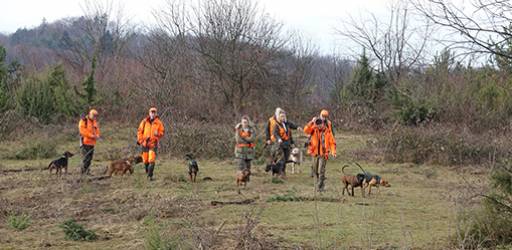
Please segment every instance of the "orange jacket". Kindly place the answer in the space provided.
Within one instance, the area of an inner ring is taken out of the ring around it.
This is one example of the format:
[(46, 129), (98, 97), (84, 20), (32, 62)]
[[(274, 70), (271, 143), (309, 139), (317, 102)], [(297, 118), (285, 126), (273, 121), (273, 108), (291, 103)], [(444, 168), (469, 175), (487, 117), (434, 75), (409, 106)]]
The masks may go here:
[(274, 130), (275, 126), (277, 123), (275, 116), (273, 116), (268, 119), (266, 131), (266, 139), (271, 141), (274, 142), (276, 141), (276, 139), (274, 135)]
[(149, 117), (144, 118), (141, 122), (139, 126), (137, 136), (137, 140), (140, 145), (144, 147), (151, 148), (157, 148), (159, 140), (163, 137), (164, 133), (164, 125), (160, 120), (158, 116), (154, 118), (153, 122), (151, 122)]
[(81, 144), (85, 145), (94, 146), (96, 143), (96, 137), (94, 136), (100, 136), (100, 132), (98, 123), (96, 120), (92, 120), (87, 117), (80, 119), (78, 127), (79, 127), (79, 131), (81, 138)]
[[(322, 132), (314, 122), (309, 122), (304, 128), (305, 133), (310, 136), (310, 140), (308, 148), (308, 153), (312, 156), (322, 156), (327, 160), (329, 153), (334, 156), (336, 153), (336, 144), (334, 136), (332, 130), (332, 125), (330, 121), (328, 121), (327, 125)], [(323, 134), (323, 140), (321, 139)]]

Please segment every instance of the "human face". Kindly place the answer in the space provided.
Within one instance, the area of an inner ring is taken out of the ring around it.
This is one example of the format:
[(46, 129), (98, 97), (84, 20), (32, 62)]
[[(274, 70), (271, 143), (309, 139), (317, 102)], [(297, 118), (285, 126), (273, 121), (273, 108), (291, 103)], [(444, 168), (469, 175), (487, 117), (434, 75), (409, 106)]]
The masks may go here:
[(278, 118), (281, 123), (286, 121), (286, 114), (284, 113), (280, 113)]
[(156, 116), (156, 111), (150, 111), (149, 115), (150, 119), (154, 119)]
[(248, 128), (249, 124), (249, 121), (246, 119), (242, 119), (241, 122), (243, 128)]

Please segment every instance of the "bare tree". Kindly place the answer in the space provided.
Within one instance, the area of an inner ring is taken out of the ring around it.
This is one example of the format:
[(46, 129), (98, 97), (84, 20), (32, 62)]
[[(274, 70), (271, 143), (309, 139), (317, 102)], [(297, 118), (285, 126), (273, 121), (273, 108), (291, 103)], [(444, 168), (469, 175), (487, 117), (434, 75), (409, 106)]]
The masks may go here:
[(512, 41), (512, 2), (507, 0), (469, 0), (466, 9), (455, 4), (451, 1), (439, 0), (429, 0), (425, 1), (416, 1), (415, 6), (421, 13), (436, 25), (447, 28), (455, 32), (445, 41), (453, 48), (466, 50), (466, 53), (472, 54), (479, 53), (495, 55), (509, 59), (512, 59), (512, 53), (507, 52)]
[(111, 2), (102, 2), (85, 0), (82, 8), (84, 15), (78, 18), (72, 18), (67, 20), (69, 26), (76, 28), (76, 30), (65, 33), (62, 41), (67, 50), (61, 51), (57, 51), (62, 59), (77, 71), (85, 73), (95, 57), (99, 66), (104, 65), (108, 59), (118, 59), (126, 46), (129, 38), (133, 36), (133, 28), (126, 17), (124, 17), (122, 8), (113, 9)]
[(253, 91), (263, 84), (269, 74), (272, 60), (286, 44), (286, 40), (282, 38), (282, 25), (274, 20), (250, 0), (212, 0), (202, 2), (194, 10), (189, 18), (191, 24), (190, 31), (196, 40), (192, 45), (193, 50), (200, 54), (201, 68), (215, 77), (213, 85), (222, 95), (226, 105), (230, 107), (237, 113), (243, 112), (248, 105), (246, 101)]
[(385, 73), (391, 83), (395, 83), (399, 81), (403, 74), (419, 63), (423, 58), (426, 47), (433, 29), (428, 23), (415, 25), (410, 24), (414, 21), (411, 17), (410, 9), (405, 1), (401, 1), (392, 5), (390, 9), (388, 22), (382, 21), (374, 14), (370, 13), (368, 18), (357, 19), (352, 16), (349, 21), (345, 22), (341, 28), (336, 29), (337, 33), (341, 36), (348, 39), (367, 51), (370, 55), (371, 59), (376, 60), (377, 66), (379, 71)]

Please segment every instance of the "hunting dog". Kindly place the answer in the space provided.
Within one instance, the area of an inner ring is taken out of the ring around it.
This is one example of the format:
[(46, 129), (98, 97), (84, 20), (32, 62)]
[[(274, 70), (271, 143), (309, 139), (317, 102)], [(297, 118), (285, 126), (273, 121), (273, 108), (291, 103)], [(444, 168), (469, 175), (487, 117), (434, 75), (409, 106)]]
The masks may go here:
[(272, 172), (272, 176), (277, 176), (281, 174), (281, 164), (275, 163), (271, 163), (273, 164), (267, 164), (265, 170), (265, 172)]
[[(364, 184), (363, 186), (364, 178), (364, 174), (350, 175), (345, 174), (344, 169), (349, 166), (347, 165), (346, 165), (342, 167), (342, 171), (344, 175), (341, 177), (341, 181), (344, 186), (342, 191), (342, 195), (344, 195), (345, 191), (346, 190), (349, 196), (354, 196), (354, 188), (357, 187), (361, 187), (362, 195), (364, 198)], [(351, 194), (348, 188), (350, 185), (351, 189), (352, 193)]]
[(199, 167), (196, 160), (193, 158), (192, 154), (187, 154), (186, 153), (185, 158), (188, 162), (188, 167), (189, 173), (188, 171), (190, 181), (192, 182), (196, 182), (196, 178), (199, 171)]
[(50, 175), (55, 168), (56, 171), (55, 175), (59, 176), (62, 174), (62, 170), (63, 168), (66, 175), (68, 171), (68, 159), (74, 155), (68, 151), (67, 151), (63, 153), (63, 156), (51, 162), (50, 163), (47, 169), (49, 169), (50, 173)]
[[(295, 169), (297, 165), (299, 167), (302, 161), (302, 154), (301, 150), (297, 147), (294, 147), (291, 151), (290, 157), (288, 162), (291, 163), (293, 163), (291, 173), (294, 174), (295, 174)], [(299, 170), (297, 166), (297, 172), (299, 172)]]
[(127, 173), (133, 174), (134, 170), (134, 165), (141, 162), (143, 160), (141, 156), (130, 156), (130, 157), (123, 159), (112, 161), (106, 170), (106, 175), (111, 176), (115, 174), (116, 175), (123, 175)]
[(388, 187), (392, 187), (391, 186), (388, 181), (384, 179), (378, 175), (373, 175), (369, 173), (364, 173), (366, 174), (359, 174), (357, 175), (362, 175), (364, 179), (363, 180), (363, 189), (367, 187), (368, 187), (368, 195), (371, 195), (371, 190), (372, 186), (376, 187), (379, 193), (380, 193), (380, 186)]
[(249, 181), (249, 180), (251, 173), (249, 169), (245, 169), (243, 170), (239, 170), (236, 174), (236, 183), (238, 188), (238, 192), (240, 195), (240, 186), (244, 186), (245, 187)]

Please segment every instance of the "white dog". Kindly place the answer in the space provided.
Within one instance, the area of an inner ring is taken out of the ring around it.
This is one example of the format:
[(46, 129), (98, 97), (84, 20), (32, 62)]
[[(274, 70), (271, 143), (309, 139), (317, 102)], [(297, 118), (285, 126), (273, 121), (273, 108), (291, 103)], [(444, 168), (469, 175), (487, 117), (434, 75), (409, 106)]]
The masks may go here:
[[(295, 167), (301, 164), (302, 160), (302, 152), (298, 147), (294, 147), (291, 152), (289, 159), (289, 163), (293, 163), (292, 168), (292, 174), (295, 174)], [(298, 166), (297, 168), (297, 172), (299, 172)]]

